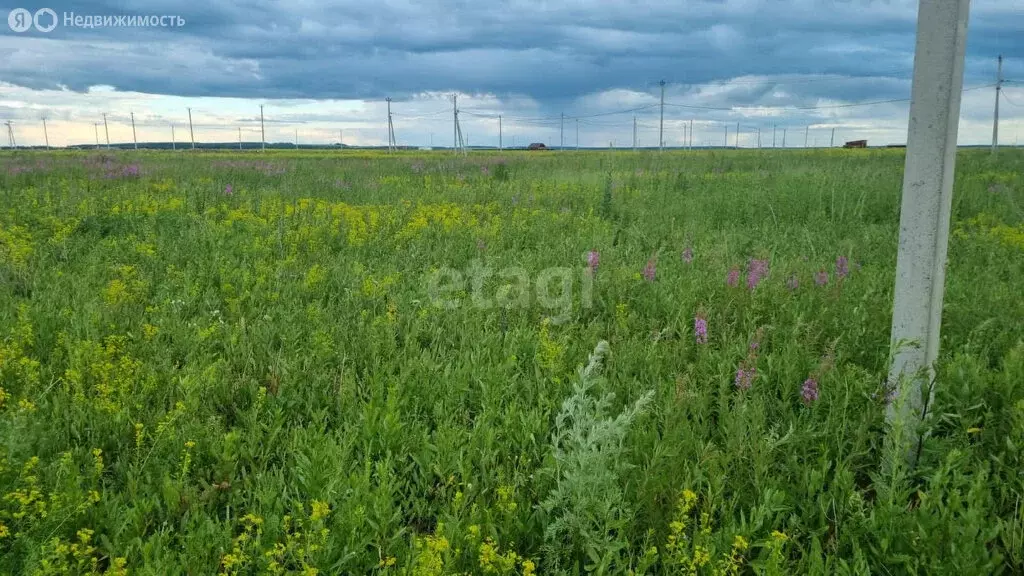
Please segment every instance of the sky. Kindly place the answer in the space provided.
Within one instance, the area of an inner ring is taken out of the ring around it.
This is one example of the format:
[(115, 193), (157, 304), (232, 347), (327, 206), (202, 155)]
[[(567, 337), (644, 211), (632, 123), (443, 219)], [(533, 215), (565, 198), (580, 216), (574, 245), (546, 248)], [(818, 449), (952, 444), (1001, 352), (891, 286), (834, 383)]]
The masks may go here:
[[(387, 97), (399, 145), (451, 146), (453, 138), (452, 94), (457, 94), (461, 128), (468, 145), (499, 145), (499, 131), (503, 145), (632, 146), (635, 114), (640, 146), (657, 146), (661, 81), (665, 81), (665, 144), (676, 147), (692, 136), (694, 145), (736, 144), (743, 146), (770, 145), (785, 146), (827, 145), (860, 138), (877, 145), (905, 143), (915, 39), (917, 0), (503, 0), (201, 1), (100, 1), (0, 0), (0, 53), (0, 122), (11, 121), (18, 145), (66, 145), (132, 141), (132, 113), (138, 141), (188, 142), (261, 141), (259, 106), (263, 105), (266, 141), (379, 146), (387, 143)], [(972, 0), (959, 134), (960, 144), (991, 143), (997, 55), (1004, 55), (1000, 142), (1011, 146), (1024, 136), (1024, 0)], [(172, 16), (161, 21), (169, 26), (75, 26), (75, 18), (153, 16)], [(37, 30), (30, 17), (47, 7), (58, 17), (40, 14)], [(11, 11), (27, 9), (30, 19), (15, 21)]]

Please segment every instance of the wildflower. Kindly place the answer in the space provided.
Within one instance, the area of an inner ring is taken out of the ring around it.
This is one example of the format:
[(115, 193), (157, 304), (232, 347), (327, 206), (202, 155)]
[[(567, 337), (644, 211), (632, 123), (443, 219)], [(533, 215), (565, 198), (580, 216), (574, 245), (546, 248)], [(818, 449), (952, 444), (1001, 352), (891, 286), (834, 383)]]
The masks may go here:
[(796, 275), (792, 274), (788, 279), (786, 284), (788, 289), (792, 291), (796, 290), (799, 286), (799, 281)]
[(225, 195), (230, 196), (233, 194), (233, 188), (231, 184), (227, 184), (225, 188), (224, 193)]
[(682, 254), (682, 261), (688, 264), (692, 263), (693, 259), (693, 252), (692, 247), (687, 247)]
[(596, 274), (599, 264), (600, 260), (600, 256), (598, 251), (592, 251), (587, 252), (587, 264), (591, 274)]
[(814, 377), (809, 377), (803, 384), (801, 393), (803, 400), (807, 405), (817, 400), (819, 395), (818, 382)]
[(486, 244), (482, 239), (478, 239), (477, 242), (477, 249), (482, 252), (486, 250)]
[(734, 384), (739, 390), (748, 390), (751, 388), (753, 381), (756, 376), (756, 367), (747, 368), (742, 365), (737, 371)]
[(648, 260), (647, 264), (644, 269), (643, 275), (646, 280), (650, 282), (654, 281), (656, 273), (656, 261), (654, 257)]
[(839, 256), (836, 261), (835, 266), (835, 271), (837, 278), (842, 279), (848, 276), (849, 272), (849, 265), (848, 260), (846, 256)]
[(747, 283), (748, 289), (753, 290), (768, 273), (769, 266), (767, 260), (752, 259), (748, 266), (748, 272)]
[(708, 342), (707, 325), (706, 318), (702, 315), (696, 315), (694, 322), (694, 329), (695, 339), (697, 344), (705, 344)]
[(732, 267), (728, 273), (727, 278), (727, 285), (731, 287), (736, 287), (738, 285), (740, 274), (738, 267)]
[(311, 505), (311, 520), (316, 521), (326, 518), (330, 511), (330, 505), (324, 501), (314, 500)]
[(828, 282), (829, 278), (827, 272), (823, 270), (819, 270), (815, 275), (815, 282), (817, 286), (825, 286)]

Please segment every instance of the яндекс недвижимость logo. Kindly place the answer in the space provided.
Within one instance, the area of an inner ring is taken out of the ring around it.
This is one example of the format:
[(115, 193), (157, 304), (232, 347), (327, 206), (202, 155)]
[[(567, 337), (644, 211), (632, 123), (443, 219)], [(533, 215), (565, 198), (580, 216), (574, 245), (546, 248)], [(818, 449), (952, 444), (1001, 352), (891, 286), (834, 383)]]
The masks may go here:
[(23, 8), (16, 8), (9, 13), (8, 18), (8, 23), (11, 30), (18, 33), (26, 32), (33, 26), (40, 32), (49, 32), (56, 28), (58, 24), (58, 17), (55, 11), (49, 8), (44, 8), (37, 10), (34, 14)]
[(32, 12), (23, 8), (14, 8), (8, 15), (8, 26), (14, 33), (24, 33), (29, 31), (34, 27), (37, 32), (47, 33), (52, 31), (60, 24), (66, 27), (91, 29), (89, 28), (156, 27), (166, 28), (183, 27), (186, 19), (177, 15), (83, 15), (72, 12), (64, 12), (61, 19), (52, 8), (42, 8)]

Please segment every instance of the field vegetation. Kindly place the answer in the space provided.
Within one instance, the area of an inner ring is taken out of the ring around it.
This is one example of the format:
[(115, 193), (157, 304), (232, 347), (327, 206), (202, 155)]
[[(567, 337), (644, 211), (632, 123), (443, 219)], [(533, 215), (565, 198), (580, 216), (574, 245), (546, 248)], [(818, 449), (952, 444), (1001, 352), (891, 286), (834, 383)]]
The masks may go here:
[(962, 151), (958, 162), (936, 398), (916, 467), (886, 448), (887, 368), (903, 162), (901, 150), (688, 152), (399, 153), (353, 152), (19, 152), (0, 155), (0, 574), (717, 574), (1020, 574), (1024, 567), (1024, 152)]

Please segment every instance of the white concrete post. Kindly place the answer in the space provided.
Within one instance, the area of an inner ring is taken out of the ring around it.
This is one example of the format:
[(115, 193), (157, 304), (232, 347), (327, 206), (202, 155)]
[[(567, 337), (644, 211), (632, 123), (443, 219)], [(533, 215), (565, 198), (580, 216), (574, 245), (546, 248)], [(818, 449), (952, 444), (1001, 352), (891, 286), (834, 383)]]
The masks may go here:
[[(902, 200), (891, 341), (894, 354), (888, 380), (896, 394), (887, 415), (891, 428), (899, 437), (890, 439), (901, 445), (913, 464), (919, 451), (917, 424), (925, 417), (933, 396), (934, 364), (938, 355), (948, 238), (969, 6), (969, 0), (920, 0)], [(921, 390), (927, 386), (927, 397)]]

